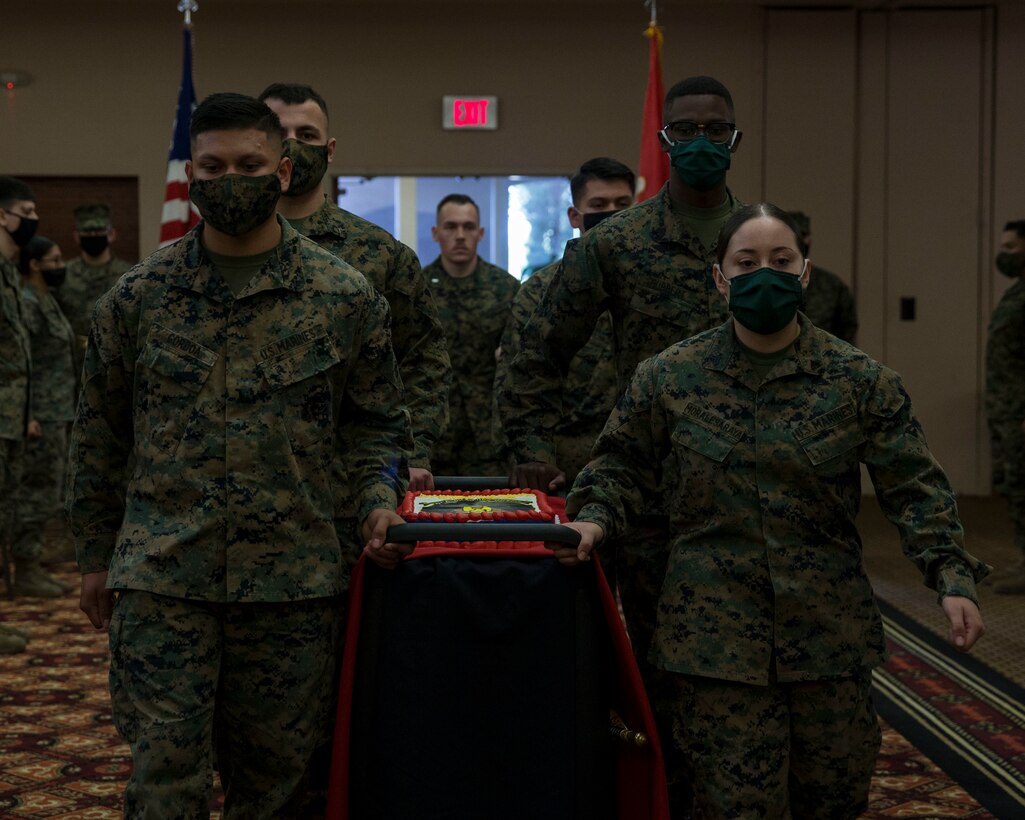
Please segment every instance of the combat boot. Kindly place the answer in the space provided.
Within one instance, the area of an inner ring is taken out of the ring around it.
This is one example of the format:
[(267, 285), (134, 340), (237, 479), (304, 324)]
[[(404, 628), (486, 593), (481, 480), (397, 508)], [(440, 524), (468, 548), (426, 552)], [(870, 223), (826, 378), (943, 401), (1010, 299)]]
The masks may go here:
[(77, 587), (74, 585), (65, 581), (61, 578), (48, 571), (44, 570), (45, 577), (51, 584), (57, 587), (61, 590), (62, 594), (66, 594), (75, 590)]
[(5, 632), (12, 633), (23, 639), (26, 643), (30, 641), (31, 633), (27, 630), (19, 628), (7, 623), (0, 623), (0, 631)]
[(26, 640), (0, 623), (0, 654), (16, 654), (24, 651), (26, 647)]
[(50, 581), (48, 574), (37, 562), (17, 562), (16, 567), (16, 572), (13, 590), (14, 596), (37, 598), (53, 598), (62, 597), (64, 593), (60, 587)]

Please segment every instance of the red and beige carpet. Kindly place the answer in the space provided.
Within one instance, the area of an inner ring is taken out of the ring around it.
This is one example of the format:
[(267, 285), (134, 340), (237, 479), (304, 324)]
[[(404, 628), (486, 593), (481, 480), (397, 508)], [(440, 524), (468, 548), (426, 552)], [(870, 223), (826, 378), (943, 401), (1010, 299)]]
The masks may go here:
[[(1025, 723), (1021, 690), (983, 666), (957, 657), (908, 618), (887, 609), (892, 659), (878, 675), (876, 703), (884, 720), (884, 738), (866, 818), (1025, 818)], [(78, 609), (75, 595), (53, 601), (31, 600), (0, 601), (0, 621), (30, 630), (33, 638), (25, 654), (0, 656), (0, 818), (79, 818), (89, 820), (120, 817), (120, 792), (131, 768), (128, 751), (112, 727), (107, 690), (106, 637), (92, 629)], [(71, 564), (61, 576), (73, 581)]]

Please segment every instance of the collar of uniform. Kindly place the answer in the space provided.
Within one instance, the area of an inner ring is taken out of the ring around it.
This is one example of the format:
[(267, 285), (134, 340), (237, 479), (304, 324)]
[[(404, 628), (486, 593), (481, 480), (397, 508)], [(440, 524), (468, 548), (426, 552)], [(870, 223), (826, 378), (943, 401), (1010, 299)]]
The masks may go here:
[[(823, 337), (803, 313), (798, 313), (799, 334), (794, 343), (794, 355), (778, 363), (772, 372), (773, 378), (797, 372), (820, 374), (825, 370), (822, 343)], [(713, 341), (703, 360), (703, 366), (707, 369), (732, 373), (738, 376), (741, 369), (745, 372), (751, 369), (741, 349), (733, 329), (733, 321), (732, 317), (713, 331)]]
[[(655, 221), (656, 229), (654, 238), (686, 245), (698, 241), (697, 237), (692, 236), (686, 229), (687, 220), (679, 207), (674, 205), (669, 194), (669, 186), (667, 182), (661, 190), (658, 196), (651, 198), (658, 201), (657, 207), (661, 213), (661, 218)], [(727, 186), (726, 192), (730, 215), (742, 206)], [(715, 248), (715, 242), (708, 250), (710, 254)], [(661, 232), (661, 238), (656, 234)]]
[[(300, 244), (303, 236), (278, 214), (276, 218), (282, 230), (282, 236), (276, 252), (239, 295), (251, 295), (260, 291), (284, 288), (297, 291), (302, 290), (306, 283), (306, 277), (302, 269)], [(179, 242), (174, 268), (182, 284), (190, 289), (208, 296), (218, 301), (225, 301), (224, 296), (231, 293), (220, 277), (212, 277), (213, 267), (202, 246), (201, 239), (203, 227), (202, 221)]]
[(329, 235), (344, 240), (347, 234), (347, 227), (344, 220), (339, 218), (343, 211), (325, 194), (323, 203), (318, 209), (300, 222), (297, 228), (303, 236), (314, 236)]

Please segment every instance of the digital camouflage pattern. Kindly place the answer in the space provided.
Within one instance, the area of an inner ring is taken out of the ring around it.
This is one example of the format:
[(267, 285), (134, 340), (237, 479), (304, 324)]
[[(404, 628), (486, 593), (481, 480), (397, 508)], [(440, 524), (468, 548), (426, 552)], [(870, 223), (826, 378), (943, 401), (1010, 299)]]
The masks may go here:
[(394, 509), (406, 483), (400, 476), (411, 441), (408, 416), (390, 342), (388, 306), (359, 274), (281, 221), (283, 236), (275, 254), (237, 298), (211, 266), (200, 242), (203, 224), (136, 267), (99, 301), (86, 355), (82, 394), (71, 442), (68, 509), (82, 573), (109, 569), (108, 586), (209, 601), (256, 602), (290, 601), (339, 594), (347, 580), (334, 524), (339, 502), (332, 480), (332, 464), (342, 459), (361, 520), (374, 508)]
[(813, 264), (810, 275), (809, 283), (804, 292), (804, 306), (802, 310), (816, 326), (849, 343), (854, 343), (858, 325), (855, 304), (850, 288), (836, 275)]
[(831, 820), (854, 820), (867, 809), (869, 790), (881, 741), (880, 726), (870, 697), (871, 677), (868, 673), (837, 679), (757, 687), (692, 676), (673, 675), (671, 741), (683, 753), (694, 789), (693, 818), (746, 818), (764, 820), (787, 818), (820, 818)]
[[(590, 339), (571, 360), (564, 388), (566, 410), (555, 431), (557, 463), (566, 473), (568, 485), (588, 460), (591, 449), (618, 397), (611, 319), (607, 312), (599, 317)], [(539, 304), (544, 291), (556, 273), (559, 263), (555, 262), (536, 271), (526, 282), (522, 283), (513, 302), (511, 315), (503, 334), (501, 343), (502, 355), (497, 364), (494, 386), (496, 406), (499, 410), (494, 430), (503, 449), (507, 448), (500, 419), (503, 412), (502, 400), (510, 362), (520, 348), (523, 329)]]
[(300, 232), (362, 273), (388, 302), (390, 307), (392, 341), (412, 420), (415, 448), (410, 463), (411, 467), (430, 468), (430, 452), (447, 424), (448, 396), (452, 370), (436, 304), (415, 253), (385, 230), (335, 205), (326, 197), (324, 203), (313, 215), (290, 223)]
[(41, 422), (69, 422), (74, 419), (76, 398), (75, 335), (70, 324), (62, 312), (51, 291), (39, 292), (33, 285), (25, 285), (22, 289), (25, 325), (29, 333), (33, 371), (32, 394), (32, 416)]
[(20, 288), (20, 275), (15, 265), (0, 253), (0, 439), (22, 442), (25, 436), (29, 413), (31, 360), (29, 335), (24, 323), (24, 310)]
[(84, 340), (88, 335), (94, 307), (100, 297), (115, 285), (118, 279), (132, 267), (129, 263), (113, 255), (107, 263), (97, 266), (88, 265), (82, 257), (71, 259), (66, 264), (66, 277), (64, 283), (55, 290), (55, 297), (63, 313), (70, 323), (76, 335)]
[(449, 424), (436, 446), (432, 463), (436, 475), (506, 475), (507, 466), (493, 441), (492, 391), (496, 367), (495, 358), (519, 283), (511, 274), (479, 258), (474, 272), (463, 278), (451, 277), (445, 271), (439, 258), (423, 269), (434, 294), (452, 365), (453, 379), (449, 397)]
[(307, 820), (317, 814), (304, 804), (313, 749), (329, 740), (337, 692), (334, 674), (344, 610), (335, 597), (281, 604), (219, 604), (173, 599), (129, 589), (118, 596), (109, 631), (111, 658), (110, 687), (114, 725), (132, 748), (133, 769), (125, 791), (125, 818), (196, 818), (209, 816), (214, 748), (225, 797), (224, 817)]
[(33, 370), (32, 417), (41, 423), (43, 436), (38, 440), (26, 440), (20, 480), (15, 494), (11, 552), (22, 566), (26, 561), (37, 562), (42, 554), (43, 534), (47, 522), (61, 510), (61, 492), (67, 455), (67, 425), (74, 417), (76, 393), (74, 362), (75, 335), (49, 290), (41, 293), (30, 284), (22, 287), (25, 325), (29, 333)]
[[(592, 335), (600, 315), (608, 309), (611, 316), (619, 392), (626, 388), (637, 364), (673, 344), (718, 324), (726, 318), (726, 305), (714, 287), (711, 269), (716, 247), (703, 245), (680, 208), (671, 202), (666, 185), (658, 195), (607, 218), (568, 249), (529, 326), (524, 329), (520, 351), (512, 362), (503, 402), (507, 435), (519, 462), (537, 461), (555, 463), (554, 437), (563, 415), (563, 382), (572, 359)], [(730, 195), (721, 223), (743, 205)]]
[(581, 474), (566, 507), (581, 520), (595, 521), (612, 537), (626, 529), (628, 511), (643, 509), (645, 499), (662, 490), (668, 511), (671, 542), (649, 658), (659, 669), (763, 685), (774, 675), (782, 683), (856, 674), (885, 660), (882, 623), (865, 570), (855, 520), (861, 500), (861, 462), (867, 465), (882, 510), (898, 529), (904, 552), (939, 595), (962, 595), (976, 601), (974, 584), (989, 568), (965, 552), (954, 497), (944, 473), (931, 454), (897, 374), (804, 321), (792, 355), (778, 363), (762, 383), (739, 348), (731, 322), (683, 342), (642, 363), (595, 446), (595, 458)]
[(66, 422), (42, 422), (43, 437), (25, 441), (21, 464), (20, 479), (13, 494), (11, 534), (12, 554), (20, 567), (38, 563), (42, 557), (44, 532), (49, 521), (62, 510), (61, 495), (67, 458), (68, 439)]

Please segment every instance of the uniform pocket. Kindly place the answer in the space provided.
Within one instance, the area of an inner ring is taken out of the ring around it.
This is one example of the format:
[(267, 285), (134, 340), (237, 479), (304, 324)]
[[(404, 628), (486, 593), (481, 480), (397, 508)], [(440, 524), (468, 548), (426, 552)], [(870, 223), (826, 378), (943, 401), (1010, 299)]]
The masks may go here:
[(813, 418), (797, 426), (794, 432), (795, 436), (808, 459), (814, 467), (830, 471), (845, 469), (858, 465), (860, 446), (866, 439), (859, 422), (856, 408), (853, 403), (848, 403)]
[(165, 451), (175, 452), (188, 425), (193, 422), (199, 395), (207, 381), (217, 355), (196, 345), (197, 356), (184, 354), (158, 338), (151, 340), (143, 349), (137, 361), (147, 370), (145, 388), (140, 391), (138, 404), (141, 422), (150, 441)]
[(677, 502), (692, 510), (695, 517), (706, 516), (714, 503), (713, 488), (726, 486), (729, 457), (737, 443), (737, 439), (722, 432), (715, 432), (690, 420), (684, 420), (677, 423), (671, 435), (671, 439), (680, 479), (679, 488), (680, 496)]
[(325, 335), (277, 357), (260, 362), (259, 368), (268, 387), (277, 398), (293, 449), (308, 447), (329, 435), (332, 429), (333, 414), (332, 383), (327, 371), (342, 363), (343, 358), (329, 337)]

